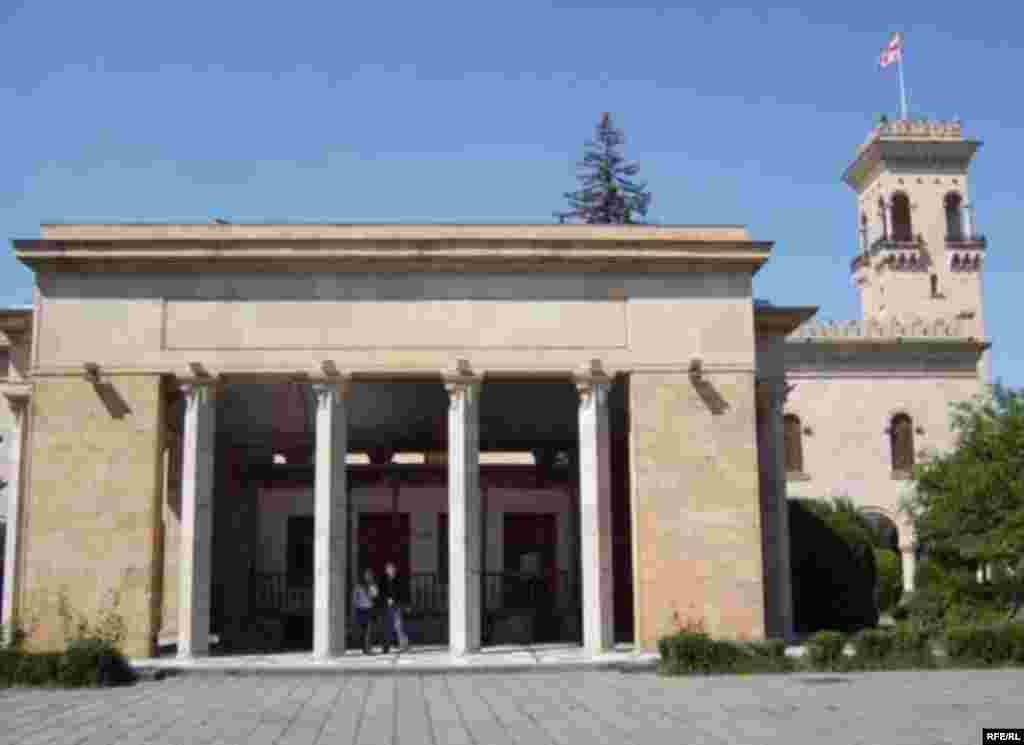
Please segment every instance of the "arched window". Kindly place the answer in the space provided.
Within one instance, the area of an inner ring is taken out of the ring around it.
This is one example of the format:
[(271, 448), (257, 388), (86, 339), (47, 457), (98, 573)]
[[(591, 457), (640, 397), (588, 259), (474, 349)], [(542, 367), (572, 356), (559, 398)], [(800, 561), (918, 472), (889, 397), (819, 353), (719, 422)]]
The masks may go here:
[(939, 296), (938, 285), (938, 278), (936, 274), (931, 274), (930, 277), (931, 293), (931, 297), (935, 298)]
[(914, 463), (913, 430), (913, 425), (911, 417), (903, 412), (892, 416), (889, 433), (890, 437), (892, 467), (894, 474), (909, 476)]
[(949, 192), (944, 199), (944, 203), (946, 226), (946, 241), (960, 241), (964, 240), (962, 221), (962, 198), (957, 192)]
[(787, 474), (798, 474), (803, 473), (804, 468), (802, 446), (802, 426), (799, 417), (793, 414), (787, 414), (784, 418), (784, 454), (785, 470)]
[(892, 237), (894, 241), (909, 241), (913, 240), (910, 203), (909, 197), (905, 193), (899, 192), (892, 197), (891, 208), (892, 232)]

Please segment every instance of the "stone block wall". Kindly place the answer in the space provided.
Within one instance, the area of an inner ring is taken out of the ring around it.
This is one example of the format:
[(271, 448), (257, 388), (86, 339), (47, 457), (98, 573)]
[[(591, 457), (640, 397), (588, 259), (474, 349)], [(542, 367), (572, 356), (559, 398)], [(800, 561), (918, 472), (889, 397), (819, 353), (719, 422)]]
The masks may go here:
[(123, 375), (110, 378), (97, 386), (78, 377), (47, 377), (36, 379), (32, 401), (31, 456), (29, 464), (22, 558), (24, 591), (18, 601), (19, 617), (31, 627), (30, 648), (41, 650), (60, 650), (66, 638), (59, 610), (62, 595), (71, 610), (94, 622), (115, 591), (119, 596), (118, 611), (128, 627), (123, 649), (129, 656), (147, 656), (153, 653), (160, 610), (157, 545), (160, 537), (162, 464), (161, 449), (163, 408), (160, 375)]
[(659, 638), (675, 630), (677, 621), (700, 620), (714, 636), (733, 638), (763, 638), (765, 630), (754, 379), (752, 372), (705, 374), (705, 382), (695, 383), (687, 373), (633, 373), (630, 379), (632, 500), (635, 634), (638, 645), (651, 650)]

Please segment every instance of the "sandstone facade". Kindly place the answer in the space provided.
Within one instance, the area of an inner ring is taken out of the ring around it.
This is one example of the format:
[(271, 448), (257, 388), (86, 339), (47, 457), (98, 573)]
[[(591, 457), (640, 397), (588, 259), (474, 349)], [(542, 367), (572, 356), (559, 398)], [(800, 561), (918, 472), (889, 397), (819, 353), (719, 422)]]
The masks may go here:
[[(608, 647), (617, 628), (647, 649), (680, 624), (701, 621), (715, 635), (748, 638), (792, 632), (787, 496), (845, 495), (895, 522), (912, 571), (914, 536), (898, 505), (910, 483), (893, 462), (893, 427), (917, 449), (952, 445), (947, 406), (985, 390), (985, 350), (979, 260), (985, 248), (967, 208), (966, 169), (976, 147), (949, 124), (880, 124), (846, 173), (865, 219), (851, 274), (862, 295), (863, 320), (839, 325), (813, 325), (814, 308), (773, 306), (753, 300), (753, 277), (773, 245), (751, 239), (744, 229), (633, 226), (193, 225), (44, 225), (39, 240), (15, 241), (16, 255), (36, 272), (35, 308), (0, 316), (0, 346), (14, 362), (0, 388), (10, 403), (0, 427), (24, 445), (5, 467), (21, 476), (8, 492), (8, 617), (33, 626), (35, 646), (54, 649), (63, 639), (58, 603), (94, 617), (115, 591), (128, 626), (127, 651), (151, 655), (162, 636), (189, 654), (205, 654), (210, 618), (221, 636), (241, 635), (252, 619), (255, 578), (268, 567), (302, 574), (306, 546), (287, 537), (291, 517), (317, 516), (308, 544), (314, 649), (321, 657), (339, 653), (347, 620), (339, 601), (373, 553), (359, 532), (383, 514), (407, 515), (409, 570), (443, 575), (452, 647), (475, 650), (487, 634), (487, 611), (512, 595), (488, 596), (487, 572), (566, 572), (581, 589), (579, 633), (590, 648)], [(479, 452), (529, 452), (533, 492), (513, 467), (507, 485), (480, 479)], [(428, 452), (423, 469), (390, 466), (396, 452)], [(910, 201), (914, 227), (903, 224), (903, 198)], [(521, 627), (517, 619), (498, 618), (496, 627)], [(267, 506), (290, 494), (287, 510)]]

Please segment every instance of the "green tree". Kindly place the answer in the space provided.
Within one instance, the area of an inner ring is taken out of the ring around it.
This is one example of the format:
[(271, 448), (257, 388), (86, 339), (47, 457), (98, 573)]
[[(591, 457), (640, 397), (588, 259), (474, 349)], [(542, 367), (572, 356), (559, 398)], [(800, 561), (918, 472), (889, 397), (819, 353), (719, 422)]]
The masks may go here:
[[(1013, 390), (996, 383), (990, 394), (953, 406), (952, 421), (957, 443), (949, 453), (933, 454), (915, 468), (916, 490), (905, 506), (911, 515), (919, 542), (925, 547), (930, 560), (942, 568), (947, 576), (957, 577), (955, 603), (994, 602), (1012, 614), (1019, 608), (1024, 587), (1024, 390)], [(973, 578), (977, 567), (988, 567), (992, 581), (979, 584)]]
[(594, 140), (587, 142), (583, 160), (577, 164), (578, 190), (564, 194), (570, 205), (570, 211), (555, 213), (561, 222), (569, 220), (592, 224), (629, 224), (646, 215), (652, 198), (646, 187), (646, 183), (637, 183), (631, 179), (640, 171), (638, 165), (625, 159), (620, 149), (625, 140), (622, 130), (615, 128), (608, 113), (604, 113), (596, 129)]

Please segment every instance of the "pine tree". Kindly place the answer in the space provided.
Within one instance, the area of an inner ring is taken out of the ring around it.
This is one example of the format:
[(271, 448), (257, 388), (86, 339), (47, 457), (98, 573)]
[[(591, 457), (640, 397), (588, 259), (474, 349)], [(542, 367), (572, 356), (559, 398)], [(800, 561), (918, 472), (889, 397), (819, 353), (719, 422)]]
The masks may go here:
[(568, 212), (555, 213), (561, 223), (569, 220), (592, 224), (628, 224), (637, 222), (637, 218), (646, 216), (652, 196), (646, 189), (646, 183), (636, 183), (630, 179), (639, 172), (638, 164), (625, 160), (619, 149), (625, 140), (622, 131), (613, 126), (609, 113), (604, 113), (597, 127), (594, 140), (587, 142), (583, 160), (577, 164), (578, 190), (564, 194), (571, 208)]

